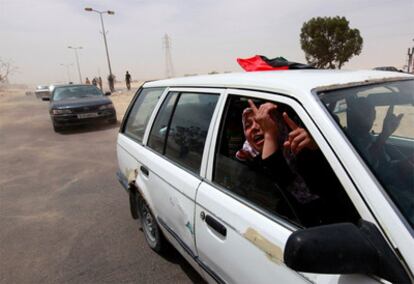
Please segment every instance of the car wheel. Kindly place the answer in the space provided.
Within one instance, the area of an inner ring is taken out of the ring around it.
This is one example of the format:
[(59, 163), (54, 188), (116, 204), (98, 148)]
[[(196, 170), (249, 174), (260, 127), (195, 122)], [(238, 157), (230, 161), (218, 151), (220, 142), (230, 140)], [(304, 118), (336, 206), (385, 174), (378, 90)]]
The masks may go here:
[(162, 233), (155, 218), (148, 205), (143, 198), (139, 198), (139, 207), (140, 219), (142, 227), (143, 232), (146, 240), (151, 249), (158, 253), (165, 251), (166, 241)]

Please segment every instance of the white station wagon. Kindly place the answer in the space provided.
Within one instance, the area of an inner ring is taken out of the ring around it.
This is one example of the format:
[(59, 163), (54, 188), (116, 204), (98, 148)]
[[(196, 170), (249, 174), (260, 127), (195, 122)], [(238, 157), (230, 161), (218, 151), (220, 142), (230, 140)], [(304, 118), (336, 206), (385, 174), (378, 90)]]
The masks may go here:
[(140, 220), (146, 240), (153, 250), (160, 253), (171, 243), (209, 283), (334, 283), (413, 282), (414, 271), (414, 76), (395, 72), (362, 71), (290, 70), (180, 78), (146, 83), (138, 90), (127, 111), (117, 139), (118, 179), (128, 192), (132, 217)]

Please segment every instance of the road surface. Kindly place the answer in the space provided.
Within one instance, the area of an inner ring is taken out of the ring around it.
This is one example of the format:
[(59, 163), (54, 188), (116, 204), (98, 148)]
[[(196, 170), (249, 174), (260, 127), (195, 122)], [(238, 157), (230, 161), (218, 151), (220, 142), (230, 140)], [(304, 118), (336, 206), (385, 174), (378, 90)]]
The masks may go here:
[[(0, 98), (0, 283), (198, 283), (203, 282), (201, 278), (175, 250), (166, 256), (159, 256), (146, 245), (143, 234), (134, 220), (130, 217), (127, 195), (118, 182), (115, 175), (117, 169), (116, 150), (116, 138), (119, 125), (76, 128), (59, 135), (53, 131), (48, 112), (48, 102), (43, 102), (21, 91), (9, 96), (3, 94)], [(119, 121), (122, 117), (123, 109), (118, 116)]]

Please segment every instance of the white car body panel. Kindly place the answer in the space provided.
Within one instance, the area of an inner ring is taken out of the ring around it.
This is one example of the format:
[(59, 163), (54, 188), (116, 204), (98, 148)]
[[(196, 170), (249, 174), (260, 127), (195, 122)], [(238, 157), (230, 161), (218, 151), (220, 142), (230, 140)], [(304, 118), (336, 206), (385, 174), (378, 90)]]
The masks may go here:
[(161, 219), (165, 223), (163, 226), (168, 226), (188, 247), (195, 256), (194, 231), (194, 206), (196, 191), (201, 181), (201, 179), (164, 159), (157, 154), (145, 148), (146, 153), (142, 156), (142, 162), (149, 171), (149, 177), (139, 173), (137, 181), (138, 188), (147, 188), (148, 192), (151, 197), (152, 207), (153, 212), (160, 223)]
[[(291, 231), (274, 223), (265, 217), (211, 186), (204, 182), (198, 191), (196, 213), (196, 239), (200, 260), (210, 267), (225, 281), (229, 283), (273, 283), (276, 275), (280, 283), (296, 283), (305, 280), (299, 274), (295, 273), (283, 264), (283, 247)], [(212, 215), (227, 227), (227, 236), (223, 237), (210, 228), (200, 217), (201, 212)], [(260, 268), (260, 273), (252, 273), (252, 267)]]
[[(152, 151), (142, 146), (137, 146), (131, 147), (127, 144), (135, 142), (124, 136), (119, 139), (120, 148), (119, 149), (122, 153), (125, 148), (131, 150), (130, 155), (135, 157), (139, 157), (139, 162), (135, 163), (133, 158), (129, 160), (129, 164), (124, 168), (129, 168), (134, 165), (138, 171), (135, 180), (138, 189), (142, 192), (144, 197), (151, 208), (156, 218), (161, 218), (178, 236), (191, 250), (195, 255), (194, 234), (194, 204), (196, 191), (201, 181), (200, 179), (177, 166), (170, 163)], [(146, 167), (149, 171), (148, 177), (142, 173), (141, 166)]]
[[(200, 260), (206, 264), (217, 273), (226, 283), (275, 283), (275, 281), (282, 283), (354, 283), (377, 283), (379, 282), (364, 275), (337, 275), (297, 273), (288, 268), (283, 262), (283, 250), (289, 235), (294, 231), (284, 219), (279, 220), (280, 224), (266, 217), (219, 190), (207, 183), (202, 183), (197, 193), (196, 220), (196, 241)], [(199, 218), (201, 213), (206, 214), (216, 214), (215, 218), (224, 224), (227, 229), (227, 236), (223, 237), (218, 234)], [(261, 273), (254, 273), (258, 269)]]

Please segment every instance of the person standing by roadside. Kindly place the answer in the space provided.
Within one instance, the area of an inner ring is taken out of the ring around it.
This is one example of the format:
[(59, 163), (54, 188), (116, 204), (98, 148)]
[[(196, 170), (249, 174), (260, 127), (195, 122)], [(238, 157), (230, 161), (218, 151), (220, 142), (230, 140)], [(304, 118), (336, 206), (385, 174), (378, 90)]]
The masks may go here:
[(95, 76), (92, 80), (92, 85), (97, 86), (97, 79)]
[(126, 71), (125, 78), (126, 86), (129, 91), (131, 88), (131, 76), (128, 71)]
[(98, 79), (98, 83), (99, 87), (101, 90), (102, 91), (103, 90), (102, 83), (102, 79), (99, 75)]
[(91, 84), (91, 83), (88, 77), (86, 77), (85, 84), (89, 84), (87, 85)]
[(108, 76), (108, 80), (110, 91), (113, 92), (114, 92), (115, 88), (114, 90), (114, 81), (115, 77), (114, 79), (115, 76), (111, 74)]

